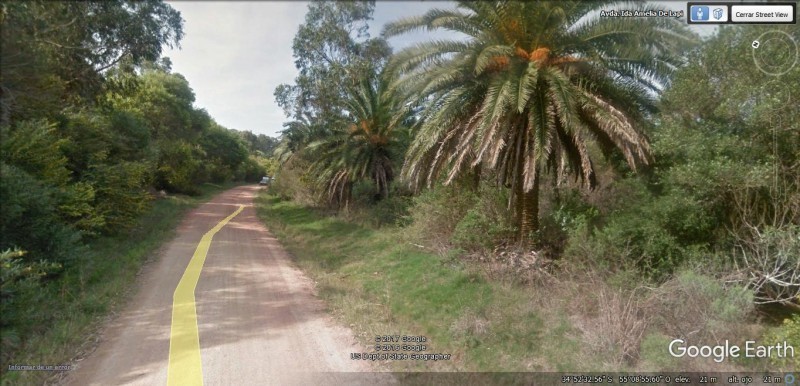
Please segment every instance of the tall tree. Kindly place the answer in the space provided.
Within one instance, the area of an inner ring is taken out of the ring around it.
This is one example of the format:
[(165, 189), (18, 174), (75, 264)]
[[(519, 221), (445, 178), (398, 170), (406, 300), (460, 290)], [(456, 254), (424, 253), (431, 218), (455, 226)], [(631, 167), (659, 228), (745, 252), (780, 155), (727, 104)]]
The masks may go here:
[(12, 120), (53, 115), (67, 102), (74, 102), (80, 98), (92, 99), (102, 88), (105, 70), (125, 60), (135, 65), (160, 58), (163, 45), (176, 46), (183, 36), (183, 22), (179, 12), (160, 0), (145, 1), (82, 2), (20, 1), (4, 2), (1, 7), (0, 32), (3, 53), (0, 57), (0, 83), (1, 124), (9, 124)]
[[(500, 182), (512, 186), (521, 240), (526, 241), (538, 229), (539, 185), (544, 172), (551, 171), (559, 177), (570, 173), (590, 187), (595, 183), (594, 168), (589, 145), (593, 141), (607, 154), (619, 150), (632, 169), (649, 161), (649, 144), (641, 128), (644, 117), (655, 110), (654, 96), (668, 80), (669, 73), (679, 65), (678, 51), (693, 41), (680, 21), (670, 18), (604, 18), (598, 13), (611, 2), (562, 1), (558, 2), (460, 1), (456, 11), (433, 9), (422, 16), (404, 19), (387, 25), (385, 33), (391, 36), (418, 29), (458, 31), (468, 37), (463, 41), (435, 41), (422, 43), (397, 53), (389, 69), (406, 74), (396, 85), (408, 98), (427, 101), (422, 123), (408, 154), (403, 173), (415, 186), (431, 183), (446, 170), (445, 183), (451, 183), (461, 172), (480, 166), (496, 171)], [(644, 5), (644, 10), (658, 10)]]
[(320, 135), (326, 134), (323, 128), (340, 125), (345, 119), (342, 111), (346, 97), (342, 84), (355, 86), (362, 77), (375, 66), (385, 62), (390, 54), (389, 46), (383, 38), (370, 38), (367, 22), (371, 19), (374, 8), (374, 1), (337, 1), (335, 2), (314, 2), (309, 5), (305, 20), (295, 37), (293, 45), (295, 64), (300, 73), (296, 79), (294, 85), (280, 85), (275, 91), (276, 100), (288, 116), (298, 121), (308, 119), (317, 129), (323, 129)]

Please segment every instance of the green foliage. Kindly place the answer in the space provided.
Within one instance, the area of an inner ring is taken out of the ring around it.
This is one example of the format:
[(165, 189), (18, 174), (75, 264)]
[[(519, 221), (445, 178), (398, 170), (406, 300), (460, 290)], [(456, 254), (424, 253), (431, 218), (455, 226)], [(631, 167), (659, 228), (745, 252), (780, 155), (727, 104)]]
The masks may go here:
[(147, 208), (150, 197), (144, 189), (146, 185), (149, 173), (149, 165), (141, 162), (121, 162), (116, 164), (101, 164), (93, 165), (87, 172), (87, 180), (93, 184), (95, 193), (94, 208), (104, 220), (104, 233), (119, 233), (128, 229)]
[(404, 50), (393, 57), (388, 69), (405, 75), (394, 85), (410, 101), (425, 100), (419, 129), (407, 155), (403, 176), (415, 186), (430, 184), (443, 174), (447, 183), (478, 165), (495, 172), (501, 185), (512, 185), (521, 240), (538, 230), (540, 175), (551, 170), (560, 177), (570, 173), (590, 187), (595, 183), (594, 161), (588, 146), (592, 142), (608, 154), (618, 151), (632, 169), (650, 162), (649, 144), (643, 133), (645, 115), (656, 111), (653, 96), (666, 83), (673, 67), (680, 63), (679, 52), (693, 41), (683, 24), (673, 18), (604, 18), (595, 12), (601, 5), (594, 2), (475, 2), (461, 1), (455, 11), (435, 9), (422, 16), (404, 19), (387, 25), (385, 32), (391, 36), (417, 29), (445, 30), (468, 35), (467, 41), (429, 41)]
[(356, 85), (360, 79), (374, 68), (381, 68), (391, 52), (387, 42), (381, 38), (369, 38), (367, 22), (373, 17), (374, 1), (354, 1), (350, 2), (316, 2), (309, 4), (304, 23), (300, 27), (293, 41), (293, 54), (296, 66), (300, 73), (293, 85), (283, 84), (277, 87), (274, 93), (278, 104), (283, 108), (286, 115), (300, 121), (304, 117), (312, 117), (313, 124), (319, 128), (341, 126), (345, 117), (342, 111), (346, 97), (342, 85), (349, 86)]
[(207, 171), (210, 180), (217, 183), (225, 182), (234, 177), (234, 172), (243, 163), (248, 159), (248, 154), (247, 149), (236, 134), (215, 124), (205, 131), (199, 141), (200, 146), (203, 150), (206, 161), (204, 165)]
[[(769, 329), (762, 339), (766, 344), (771, 345), (780, 343), (789, 345), (793, 347), (797, 350), (800, 345), (800, 313), (796, 313), (790, 317), (784, 319), (782, 325)], [(797, 369), (800, 364), (800, 356), (795, 352), (794, 357), (781, 358), (773, 357), (769, 359), (770, 363), (774, 366), (779, 366), (788, 370)]]
[(375, 196), (377, 200), (389, 198), (390, 186), (395, 177), (395, 169), (400, 164), (407, 145), (408, 129), (404, 124), (410, 116), (410, 110), (387, 89), (391, 79), (385, 74), (367, 73), (357, 86), (348, 89), (348, 100), (344, 101), (347, 118), (344, 126), (333, 128), (329, 135), (308, 145), (309, 154), (315, 154), (310, 172), (317, 176), (317, 182), (325, 193), (329, 202), (346, 207), (351, 199), (353, 185), (359, 181), (368, 180), (372, 182)]
[(166, 189), (170, 191), (179, 192), (189, 194), (198, 194), (198, 189), (197, 185), (200, 181), (200, 174), (202, 170), (201, 150), (198, 146), (182, 140), (177, 141), (161, 142), (161, 148), (160, 160), (156, 173), (156, 187)]
[(509, 212), (506, 207), (508, 200), (508, 191), (500, 188), (493, 188), (486, 185), (482, 185), (474, 204), (456, 225), (453, 231), (452, 240), (453, 245), (464, 250), (489, 249), (503, 242), (513, 238), (515, 228)]
[(555, 225), (563, 232), (572, 232), (590, 226), (599, 215), (599, 211), (594, 207), (585, 202), (576, 190), (564, 190), (555, 202), (557, 206), (552, 211), (550, 214)]
[(317, 193), (315, 190), (313, 176), (309, 176), (307, 172), (309, 167), (309, 163), (301, 157), (292, 157), (280, 167), (270, 187), (272, 193), (284, 199), (293, 199), (305, 204), (314, 205), (317, 203)]
[(192, 105), (195, 99), (194, 93), (185, 78), (179, 74), (173, 74), (157, 69), (152, 69), (144, 72), (141, 77), (141, 85), (135, 89), (134, 94), (115, 102), (116, 106), (127, 111), (135, 112), (147, 122), (151, 131), (151, 136), (157, 140), (175, 140), (180, 139), (195, 140), (210, 123), (210, 117), (203, 111), (195, 111)]
[(17, 349), (23, 343), (20, 334), (11, 327), (29, 325), (36, 322), (26, 307), (26, 301), (35, 301), (37, 291), (39, 284), (39, 279), (51, 273), (58, 271), (63, 267), (59, 264), (45, 261), (31, 262), (21, 258), (27, 253), (18, 249), (7, 249), (0, 252), (0, 326), (3, 330), (0, 346), (4, 351)]
[(432, 243), (438, 246), (449, 244), (458, 225), (470, 209), (474, 207), (478, 199), (475, 192), (452, 185), (447, 186), (440, 186), (424, 191), (413, 199), (413, 204), (409, 210), (410, 224), (407, 231), (411, 237), (424, 243)]
[(693, 339), (702, 342), (716, 339), (721, 336), (730, 336), (740, 340), (744, 323), (754, 310), (752, 291), (742, 286), (723, 284), (722, 280), (686, 270), (677, 273), (674, 277), (659, 287), (655, 305), (659, 311), (655, 316), (654, 324), (670, 336), (687, 336), (694, 330)]
[(679, 191), (674, 191), (661, 195), (656, 195), (649, 191), (642, 181), (634, 178), (620, 182), (614, 187), (613, 194), (618, 198), (617, 202), (610, 203), (609, 214), (602, 219), (602, 225), (598, 227), (591, 226), (587, 229), (591, 234), (589, 240), (581, 228), (572, 233), (565, 252), (569, 257), (587, 260), (617, 269), (634, 266), (653, 278), (661, 278), (673, 272), (698, 251), (706, 249), (709, 245), (716, 224), (700, 201)]
[(249, 156), (237, 169), (235, 172), (236, 179), (247, 182), (258, 182), (267, 173), (266, 169), (256, 156)]
[(79, 111), (68, 111), (61, 133), (69, 139), (63, 150), (68, 159), (74, 182), (64, 189), (65, 199), (60, 208), (76, 227), (90, 234), (118, 232), (125, 229), (145, 208), (147, 197), (145, 188), (151, 179), (154, 158), (146, 147), (149, 142), (149, 134), (142, 121), (127, 112), (113, 110), (109, 112), (86, 109)]
[[(386, 91), (388, 79), (379, 75), (391, 51), (384, 38), (369, 38), (367, 21), (371, 19), (375, 1), (348, 2), (314, 3), (309, 5), (305, 20), (295, 37), (293, 47), (295, 63), (300, 73), (293, 85), (281, 85), (275, 89), (276, 101), (293, 121), (287, 123), (275, 155), (283, 164), (294, 156), (302, 153), (313, 169), (310, 174), (316, 176), (315, 189), (324, 192), (325, 197), (318, 197), (328, 204), (344, 208), (350, 205), (353, 183), (365, 179), (374, 181), (376, 193), (386, 198), (403, 150), (397, 151), (398, 138), (403, 136), (402, 129), (404, 105)], [(310, 151), (301, 152), (308, 147)]]
[(654, 366), (656, 369), (679, 368), (679, 359), (672, 356), (664, 347), (669, 347), (670, 342), (675, 338), (672, 338), (657, 332), (653, 332), (644, 336), (642, 341), (640, 351), (640, 357), (646, 364)]
[(57, 263), (67, 263), (80, 253), (79, 246), (80, 233), (62, 221), (57, 208), (59, 192), (57, 188), (41, 182), (21, 169), (0, 162), (0, 174), (3, 182), (0, 186), (0, 195), (3, 203), (0, 207), (0, 250), (19, 248), (28, 252), (25, 257), (31, 261), (44, 260)]
[(395, 181), (389, 186), (390, 193), (388, 198), (383, 199), (375, 195), (375, 188), (372, 182), (366, 180), (362, 180), (355, 183), (352, 190), (352, 204), (343, 214), (348, 220), (352, 220), (360, 224), (377, 228), (387, 226), (403, 226), (408, 224), (409, 218), (409, 209), (413, 202), (413, 198), (404, 185)]
[(65, 101), (89, 100), (102, 91), (103, 71), (123, 61), (135, 64), (158, 59), (165, 44), (172, 46), (178, 43), (183, 36), (183, 21), (177, 11), (161, 0), (100, 2), (64, 2), (32, 1), (3, 3), (1, 24), (3, 50), (0, 65), (3, 70), (2, 85), (3, 93), (1, 97), (4, 113), (0, 124), (7, 125), (13, 120), (23, 120), (40, 117), (53, 118)]
[(60, 150), (68, 143), (66, 139), (60, 138), (55, 129), (55, 125), (45, 120), (33, 120), (19, 123), (16, 127), (0, 126), (0, 155), (5, 163), (16, 166), (24, 170), (29, 174), (53, 186), (60, 187), (67, 184), (71, 174), (67, 167), (68, 160)]
[(274, 151), (278, 144), (278, 139), (261, 134), (255, 135), (254, 133), (247, 131), (230, 130), (237, 134), (244, 142), (249, 152), (257, 156), (269, 158), (273, 156)]

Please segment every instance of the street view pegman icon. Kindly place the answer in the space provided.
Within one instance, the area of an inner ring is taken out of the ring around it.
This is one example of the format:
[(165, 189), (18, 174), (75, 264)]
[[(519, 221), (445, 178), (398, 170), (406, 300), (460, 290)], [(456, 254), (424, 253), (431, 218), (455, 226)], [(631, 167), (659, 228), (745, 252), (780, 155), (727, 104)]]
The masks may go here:
[(708, 21), (710, 16), (709, 7), (707, 6), (692, 6), (691, 9), (691, 17), (690, 15), (692, 21)]

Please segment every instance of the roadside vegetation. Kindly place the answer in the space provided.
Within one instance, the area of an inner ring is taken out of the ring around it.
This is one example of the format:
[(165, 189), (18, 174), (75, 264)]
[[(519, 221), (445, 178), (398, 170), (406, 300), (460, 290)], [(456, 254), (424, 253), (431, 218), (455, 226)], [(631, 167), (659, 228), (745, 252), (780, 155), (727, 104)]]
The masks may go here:
[[(99, 329), (131, 296), (141, 269), (156, 256), (157, 249), (174, 235), (179, 222), (189, 210), (225, 190), (234, 187), (234, 182), (221, 185), (205, 184), (198, 187), (199, 194), (192, 196), (178, 194), (155, 200), (139, 217), (126, 233), (95, 238), (82, 245), (82, 253), (73, 264), (63, 269), (58, 277), (52, 280), (42, 273), (20, 272), (18, 267), (4, 259), (17, 257), (7, 252), (3, 254), (3, 289), (15, 289), (15, 303), (4, 306), (5, 318), (17, 322), (3, 329), (3, 371), (2, 384), (39, 384), (54, 380), (64, 374), (45, 371), (7, 371), (8, 364), (40, 364), (65, 365), (90, 353), (97, 343)], [(10, 279), (23, 273), (27, 276), (6, 287)], [(25, 307), (10, 307), (14, 304), (19, 304)]]
[(8, 364), (38, 365), (68, 364), (98, 318), (113, 309), (145, 259), (168, 237), (183, 211), (214, 192), (237, 181), (255, 182), (278, 166), (270, 157), (277, 141), (265, 136), (223, 128), (202, 109), (194, 106), (195, 95), (185, 78), (171, 70), (169, 59), (161, 57), (163, 45), (177, 45), (183, 37), (183, 21), (179, 13), (162, 1), (88, 2), (11, 1), (0, 5), (0, 27), (3, 51), (0, 61), (0, 256), (2, 271), (0, 293), (0, 369), (3, 384), (38, 383), (51, 372), (7, 372)]
[[(274, 175), (268, 194), (259, 197), (259, 213), (314, 279), (332, 311), (352, 326), (367, 346), (376, 335), (425, 335), (432, 350), (453, 354), (453, 361), (385, 364), (395, 370), (538, 371), (591, 370), (791, 370), (800, 366), (800, 359), (676, 360), (666, 351), (670, 341), (679, 338), (696, 345), (787, 342), (800, 349), (800, 138), (800, 64), (783, 71), (767, 71), (755, 62), (750, 43), (766, 33), (786, 34), (800, 42), (799, 26), (725, 26), (702, 40), (676, 18), (600, 18), (607, 1), (457, 2), (459, 6), (389, 23), (379, 35), (368, 29), (375, 1), (312, 2), (292, 45), (299, 77), (274, 92), (288, 119), (280, 139), (224, 128), (195, 104), (193, 89), (161, 54), (164, 45), (178, 45), (184, 36), (181, 15), (161, 0), (110, 2), (13, 1), (0, 4), (0, 69), (0, 285), (0, 370), (3, 384), (40, 383), (45, 372), (7, 372), (8, 364), (62, 364), (70, 360), (104, 315), (117, 308), (139, 269), (188, 208), (226, 186)], [(389, 41), (410, 31), (455, 32), (461, 39), (432, 39), (393, 53)], [(758, 52), (769, 63), (792, 63), (794, 52), (779, 45), (763, 45)]]
[[(696, 345), (741, 344), (745, 341), (800, 344), (800, 151), (800, 110), (794, 85), (800, 84), (800, 66), (779, 75), (768, 74), (753, 60), (749, 43), (770, 30), (800, 38), (798, 26), (725, 26), (702, 40), (677, 19), (603, 18), (594, 13), (607, 2), (459, 2), (456, 10), (437, 10), (386, 25), (378, 38), (368, 34), (373, 2), (312, 3), (294, 42), (299, 74), (294, 84), (280, 86), (274, 94), (289, 118), (275, 154), (280, 164), (274, 184), (260, 202), (262, 217), (318, 281), (321, 295), (369, 344), (376, 334), (417, 334), (429, 336), (434, 350), (455, 353), (455, 362), (426, 364), (441, 370), (786, 370), (797, 367), (799, 358), (709, 360), (672, 358), (666, 349), (674, 338)], [(456, 31), (464, 40), (430, 40), (392, 54), (386, 39), (412, 31)], [(793, 51), (772, 48), (758, 54), (792, 63)]]

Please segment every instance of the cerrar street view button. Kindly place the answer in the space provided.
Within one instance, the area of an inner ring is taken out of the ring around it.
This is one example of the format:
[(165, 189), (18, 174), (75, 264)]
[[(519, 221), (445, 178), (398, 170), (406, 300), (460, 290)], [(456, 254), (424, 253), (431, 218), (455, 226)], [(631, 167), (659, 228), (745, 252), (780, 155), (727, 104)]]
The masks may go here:
[(731, 21), (734, 23), (759, 23), (790, 24), (796, 22), (794, 5), (788, 4), (762, 4), (758, 5), (731, 5)]

